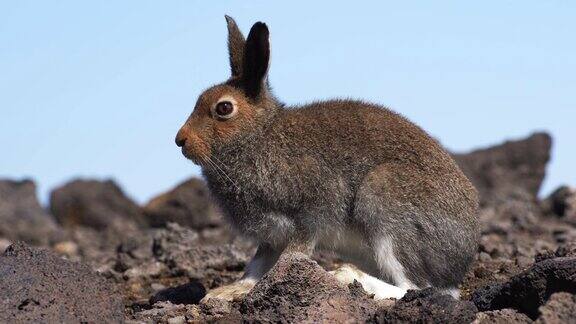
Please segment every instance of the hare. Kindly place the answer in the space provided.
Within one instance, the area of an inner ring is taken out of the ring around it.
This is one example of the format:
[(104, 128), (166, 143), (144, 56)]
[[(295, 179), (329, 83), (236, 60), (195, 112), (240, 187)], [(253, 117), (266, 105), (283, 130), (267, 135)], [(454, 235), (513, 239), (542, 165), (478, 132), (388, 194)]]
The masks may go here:
[(351, 264), (332, 272), (341, 281), (347, 283), (356, 279), (377, 298), (401, 298), (408, 289), (419, 289), (431, 286), (444, 290), (457, 298), (459, 285), (472, 260), (477, 247), (479, 228), (477, 217), (478, 199), (476, 190), (446, 151), (420, 128), (403, 117), (380, 105), (360, 101), (346, 100), (321, 101), (301, 106), (286, 106), (273, 95), (267, 80), (270, 58), (269, 30), (263, 22), (254, 23), (246, 40), (234, 20), (226, 15), (231, 78), (210, 88), (201, 94), (192, 113), (177, 134), (176, 141), (184, 156), (199, 165), (213, 195), (234, 227), (246, 236), (255, 240), (259, 247), (239, 282), (210, 291), (205, 298), (236, 299), (246, 294), (275, 263), (283, 251), (300, 252), (310, 255), (316, 247), (335, 251)]

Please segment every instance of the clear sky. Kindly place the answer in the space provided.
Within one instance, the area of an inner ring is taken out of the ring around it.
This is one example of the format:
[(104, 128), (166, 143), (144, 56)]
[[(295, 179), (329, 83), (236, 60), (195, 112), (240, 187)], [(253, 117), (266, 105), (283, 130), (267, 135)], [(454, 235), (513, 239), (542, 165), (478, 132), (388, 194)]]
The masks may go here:
[(563, 183), (576, 184), (576, 40), (576, 1), (495, 0), (491, 1), (389, 1), (358, 2), (314, 1), (214, 1), (0, 1), (0, 177), (16, 178), (31, 177), (37, 181), (44, 202), (50, 189), (75, 177), (115, 178), (128, 194), (141, 202), (191, 176), (199, 174), (199, 169), (183, 157), (174, 143), (175, 134), (190, 112), (198, 95), (207, 87), (229, 77), (224, 14), (234, 16), (245, 34), (257, 19), (266, 22), (271, 30), (272, 60), (270, 80), (278, 97), (290, 104), (334, 97), (362, 98), (386, 105), (415, 121), (453, 151), (463, 151), (526, 136), (534, 131), (546, 130), (554, 136), (555, 144), (544, 193)]

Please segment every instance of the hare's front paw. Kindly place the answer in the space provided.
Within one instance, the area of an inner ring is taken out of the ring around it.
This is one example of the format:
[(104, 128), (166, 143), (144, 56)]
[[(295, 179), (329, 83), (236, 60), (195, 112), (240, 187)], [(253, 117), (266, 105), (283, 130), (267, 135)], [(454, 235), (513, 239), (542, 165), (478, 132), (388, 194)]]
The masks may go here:
[(248, 280), (244, 279), (246, 280), (241, 280), (229, 285), (223, 286), (212, 290), (207, 293), (201, 301), (201, 303), (204, 303), (210, 299), (218, 299), (228, 301), (236, 301), (242, 299), (254, 286), (256, 282), (252, 280)]

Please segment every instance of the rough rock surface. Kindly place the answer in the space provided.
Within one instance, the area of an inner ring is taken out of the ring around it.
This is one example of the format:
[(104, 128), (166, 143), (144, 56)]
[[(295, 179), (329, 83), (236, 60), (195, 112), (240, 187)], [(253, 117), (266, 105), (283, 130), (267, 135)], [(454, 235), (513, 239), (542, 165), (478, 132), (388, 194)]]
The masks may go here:
[(7, 249), (0, 259), (0, 322), (6, 323), (13, 322), (51, 322), (55, 323), (82, 322), (122, 322), (124, 315), (122, 298), (112, 285), (85, 265), (64, 260), (51, 252), (29, 247), (21, 243), (16, 243)]
[[(83, 206), (96, 206), (90, 212), (105, 211), (111, 215), (82, 214), (106, 223), (109, 216), (116, 215), (118, 221), (111, 226), (93, 227), (91, 221), (66, 228), (65, 239), (56, 242), (39, 240), (37, 244), (49, 244), (52, 250), (71, 259), (84, 262), (118, 285), (123, 296), (125, 319), (131, 323), (181, 323), (273, 321), (336, 319), (352, 322), (398, 322), (400, 318), (423, 322), (456, 321), (481, 323), (576, 322), (573, 307), (574, 294), (568, 291), (573, 266), (566, 264), (576, 257), (576, 224), (571, 219), (572, 189), (562, 188), (543, 201), (536, 196), (549, 151), (549, 137), (539, 134), (526, 139), (463, 155), (457, 155), (457, 159), (479, 188), (482, 195), (482, 204), (479, 215), (482, 227), (480, 244), (474, 262), (461, 287), (462, 301), (457, 301), (430, 290), (410, 293), (401, 301), (389, 300), (375, 302), (357, 283), (342, 287), (323, 269), (332, 270), (343, 262), (335, 254), (322, 251), (315, 252), (313, 259), (292, 257), (285, 259), (244, 300), (232, 303), (214, 300), (197, 305), (203, 289), (208, 290), (233, 282), (240, 277), (248, 259), (254, 252), (254, 245), (233, 236), (224, 224), (211, 220), (210, 211), (202, 212), (205, 201), (189, 202), (202, 196), (188, 197), (194, 185), (185, 185), (166, 194), (147, 207), (147, 215), (134, 213), (134, 217), (159, 217), (179, 221), (185, 225), (160, 222), (153, 227), (140, 226), (131, 216), (117, 216), (124, 207), (135, 211), (134, 203), (128, 199), (104, 199), (98, 194), (82, 195)], [(22, 234), (38, 240), (34, 227), (25, 227)], [(10, 243), (10, 239), (0, 233), (0, 250)], [(470, 300), (485, 306), (476, 315)], [(0, 194), (0, 212), (2, 207), (5, 196)], [(92, 307), (100, 307), (99, 298)], [(8, 231), (15, 229), (8, 224)]]
[(175, 188), (150, 200), (144, 208), (145, 213), (151, 226), (158, 227), (164, 226), (170, 222), (176, 223), (199, 230), (201, 229), (217, 227), (223, 225), (223, 219), (215, 205), (210, 198), (210, 193), (206, 185), (202, 180), (196, 178), (192, 178), (175, 187)]
[(543, 201), (543, 208), (546, 213), (557, 216), (570, 223), (576, 226), (576, 188), (566, 186), (562, 186), (553, 192), (547, 199)]
[(28, 180), (20, 181), (0, 180), (0, 237), (13, 242), (20, 240), (37, 245), (47, 245), (53, 241), (59, 240), (62, 234), (53, 217), (43, 210), (38, 201), (36, 195), (36, 186), (32, 181)]
[(546, 166), (550, 158), (550, 152), (552, 141), (550, 136), (545, 133), (537, 133), (525, 139), (514, 141), (508, 141), (503, 144), (485, 149), (476, 150), (470, 153), (453, 155), (460, 167), (471, 180), (479, 192), (483, 205), (504, 201), (509, 198), (519, 194), (527, 193), (535, 198), (538, 192), (545, 175)]
[(518, 324), (531, 323), (533, 322), (529, 317), (524, 314), (512, 309), (504, 309), (500, 310), (481, 312), (477, 313), (476, 318), (472, 324)]
[(508, 281), (504, 283), (490, 285), (475, 291), (472, 298), (479, 310), (494, 310), (506, 308), (511, 308), (519, 310), (534, 319), (538, 318), (538, 308), (546, 303), (546, 302), (554, 292), (567, 292), (571, 294), (576, 294), (576, 258), (570, 257), (559, 257), (541, 261), (535, 264), (529, 269), (513, 277)]
[(63, 226), (68, 228), (81, 225), (100, 230), (113, 226), (123, 227), (123, 223), (130, 222), (141, 225), (145, 225), (145, 219), (139, 206), (126, 196), (120, 188), (111, 180), (104, 181), (90, 180), (74, 180), (52, 191), (50, 197), (50, 208), (52, 213), (58, 221)]
[(452, 296), (442, 294), (437, 290), (433, 288), (428, 288), (420, 291), (411, 290), (401, 299), (397, 301), (395, 305), (388, 309), (385, 308), (378, 311), (374, 319), (376, 323), (406, 323), (410, 322), (427, 323), (469, 323), (474, 320), (477, 312), (477, 308), (472, 302), (456, 300)]
[(202, 244), (197, 233), (192, 230), (171, 223), (166, 230), (159, 231), (154, 238), (152, 250), (156, 259), (167, 265), (173, 275), (186, 275), (188, 278), (198, 280), (208, 288), (212, 288), (229, 283), (239, 278), (254, 249), (252, 245), (246, 242), (235, 242), (227, 244)]
[(551, 295), (547, 303), (539, 308), (540, 315), (536, 322), (539, 323), (565, 323), (576, 322), (575, 315), (576, 317), (576, 295), (562, 292)]
[(245, 321), (252, 322), (329, 322), (338, 323), (368, 320), (376, 307), (376, 303), (364, 296), (353, 296), (348, 288), (336, 281), (336, 279), (323, 269), (315, 262), (301, 253), (284, 254), (273, 268), (254, 288), (244, 299), (240, 306), (240, 311)]

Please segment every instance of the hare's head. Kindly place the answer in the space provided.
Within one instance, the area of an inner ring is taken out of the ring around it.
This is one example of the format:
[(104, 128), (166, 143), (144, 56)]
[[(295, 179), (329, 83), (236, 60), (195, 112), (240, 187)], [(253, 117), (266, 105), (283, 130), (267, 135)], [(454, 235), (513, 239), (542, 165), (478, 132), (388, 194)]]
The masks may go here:
[(184, 155), (195, 162), (201, 164), (210, 158), (215, 151), (227, 146), (242, 145), (243, 140), (259, 130), (271, 120), (278, 110), (280, 106), (271, 94), (267, 82), (267, 74), (270, 56), (269, 33), (267, 26), (260, 21), (253, 25), (246, 40), (235, 22), (231, 17), (226, 16), (228, 27), (228, 42), (231, 77), (226, 82), (213, 86), (202, 93), (197, 101), (193, 112), (179, 131), (176, 137), (176, 144), (181, 147)]

